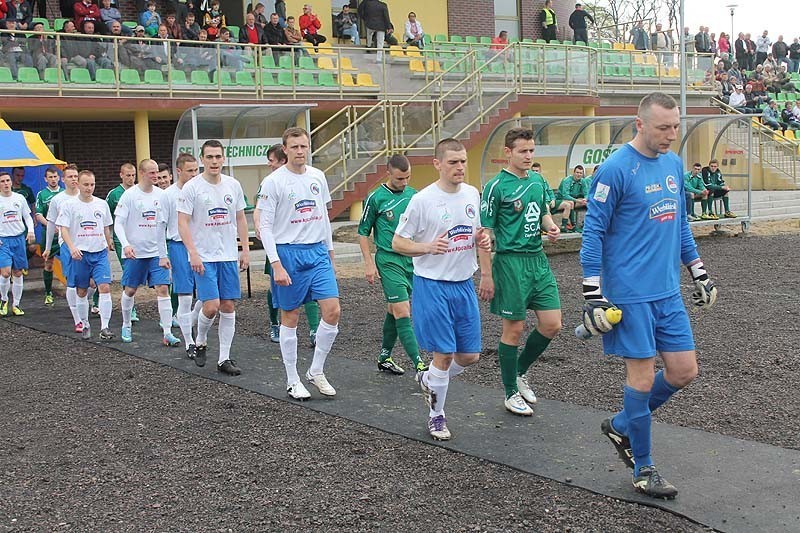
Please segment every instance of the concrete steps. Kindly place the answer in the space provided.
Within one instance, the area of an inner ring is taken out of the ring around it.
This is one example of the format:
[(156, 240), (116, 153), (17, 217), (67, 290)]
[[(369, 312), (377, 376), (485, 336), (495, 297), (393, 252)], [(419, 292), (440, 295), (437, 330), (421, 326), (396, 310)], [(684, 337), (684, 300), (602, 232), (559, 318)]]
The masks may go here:
[[(790, 218), (800, 218), (800, 191), (752, 191), (752, 220), (776, 220)], [(732, 191), (730, 195), (731, 199), (731, 209), (738, 214), (747, 214), (747, 193), (743, 191)]]

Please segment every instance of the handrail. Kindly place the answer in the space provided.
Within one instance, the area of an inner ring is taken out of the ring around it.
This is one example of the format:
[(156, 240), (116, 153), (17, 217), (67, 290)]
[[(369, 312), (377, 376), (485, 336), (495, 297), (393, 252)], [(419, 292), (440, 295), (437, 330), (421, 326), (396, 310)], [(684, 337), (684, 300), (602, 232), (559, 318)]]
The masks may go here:
[(444, 71), (439, 73), (425, 85), (420, 89), (409, 97), (410, 101), (420, 96), (427, 91), (427, 89), (435, 83), (440, 83), (444, 77), (444, 75), (454, 70), (462, 62), (475, 57), (474, 51), (470, 50), (469, 52)]
[(317, 127), (310, 131), (310, 135), (312, 136), (330, 123), (340, 115), (344, 113), (348, 113), (350, 110), (350, 106), (346, 106), (339, 110), (326, 120), (317, 126)]
[[(341, 131), (316, 149), (312, 154), (320, 151), (327, 147), (337, 138), (346, 134), (351, 130), (358, 126), (372, 111), (379, 107), (384, 106), (386, 101), (383, 100), (372, 106), (368, 110), (355, 120), (351, 122), (348, 114), (348, 125), (346, 129)], [(365, 107), (361, 106), (350, 105), (343, 109), (349, 111), (358, 107)], [(320, 126), (313, 131), (319, 132)]]

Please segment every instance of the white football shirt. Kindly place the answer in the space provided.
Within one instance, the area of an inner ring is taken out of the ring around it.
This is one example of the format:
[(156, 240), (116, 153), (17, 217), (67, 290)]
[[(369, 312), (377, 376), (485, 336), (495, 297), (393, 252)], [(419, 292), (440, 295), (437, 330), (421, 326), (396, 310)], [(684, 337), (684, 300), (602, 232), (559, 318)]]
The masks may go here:
[[(48, 208), (47, 221), (55, 224), (61, 211), (67, 203), (76, 200), (79, 194), (71, 195), (64, 190), (57, 194), (52, 198)], [(56, 228), (58, 235), (58, 239), (59, 245), (63, 244), (63, 239), (59, 230)]]
[(137, 185), (126, 190), (120, 198), (115, 210), (116, 222), (123, 225), (127, 244), (117, 235), (123, 246), (129, 245), (133, 247), (137, 259), (159, 257), (159, 239), (165, 240), (163, 221), (162, 202), (164, 191), (155, 186), (149, 194), (145, 192)]
[(2, 212), (2, 221), (0, 224), (0, 236), (5, 237), (17, 236), (26, 233), (25, 219), (26, 215), (29, 219), (31, 216), (30, 208), (25, 198), (20, 193), (11, 192), (10, 196), (7, 197), (0, 195), (0, 212)]
[(106, 226), (111, 226), (113, 222), (108, 204), (103, 200), (93, 196), (91, 202), (85, 202), (79, 199), (64, 202), (61, 207), (55, 223), (59, 226), (68, 228), (74, 247), (84, 252), (99, 252), (107, 249), (108, 245), (104, 231)]
[(178, 187), (177, 183), (172, 183), (164, 192), (162, 199), (162, 211), (166, 226), (166, 238), (169, 240), (178, 241), (182, 240), (179, 234), (178, 227), (178, 217), (177, 208), (178, 198), (181, 193), (181, 188)]
[(435, 183), (426, 187), (412, 197), (406, 210), (401, 217), (395, 233), (416, 242), (432, 242), (444, 233), (449, 240), (447, 252), (441, 255), (425, 255), (413, 258), (414, 271), (416, 275), (430, 279), (446, 281), (461, 281), (471, 278), (478, 267), (474, 234), (481, 226), (478, 211), (480, 204), (480, 195), (475, 187), (462, 183), (457, 193), (448, 193), (442, 190)]
[(261, 210), (260, 230), (269, 260), (273, 262), (279, 260), (276, 244), (309, 244), (325, 242), (329, 251), (333, 249), (331, 228), (327, 210), (327, 205), (331, 200), (326, 177), (321, 170), (307, 165), (304, 174), (295, 174), (284, 165), (263, 179), (260, 188), (258, 205)]
[(203, 262), (238, 261), (237, 226), (236, 213), (245, 209), (246, 205), (241, 185), (235, 178), (222, 174), (220, 184), (211, 184), (200, 174), (185, 184), (178, 197), (177, 212), (191, 215), (190, 230), (196, 248)]

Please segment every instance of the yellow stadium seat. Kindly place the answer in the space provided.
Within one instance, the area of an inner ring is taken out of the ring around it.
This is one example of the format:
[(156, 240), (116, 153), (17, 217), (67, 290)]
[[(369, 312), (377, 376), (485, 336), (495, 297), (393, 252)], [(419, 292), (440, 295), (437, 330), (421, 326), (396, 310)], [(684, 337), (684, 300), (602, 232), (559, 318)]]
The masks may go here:
[(658, 60), (656, 56), (656, 55), (649, 53), (645, 55), (645, 63), (650, 65), (654, 65), (658, 64)]
[(353, 66), (351, 59), (348, 57), (341, 57), (341, 68), (342, 70), (351, 71), (355, 71), (358, 69)]
[(419, 48), (415, 46), (408, 46), (406, 49), (406, 56), (409, 57), (422, 57)]
[(334, 63), (332, 58), (325, 56), (320, 56), (317, 61), (317, 65), (320, 69), (327, 70), (336, 70), (336, 67)]
[(624, 45), (624, 49), (627, 50), (635, 50), (635, 45), (634, 47), (633, 43), (627, 43)]
[(668, 70), (667, 76), (672, 77), (680, 77), (680, 71), (679, 67), (673, 66), (675, 67), (670, 67)]
[(379, 87), (379, 85), (374, 82), (370, 74), (366, 73), (359, 73), (356, 77), (356, 85), (359, 87)]
[(402, 47), (403, 46), (397, 45), (391, 45), (390, 48), (390, 54), (388, 54), (392, 57), (405, 57), (405, 52)]
[(635, 54), (633, 57), (634, 63), (641, 64), (645, 63), (646, 59), (644, 55), (639, 54)]
[(413, 59), (409, 62), (409, 68), (411, 72), (425, 72), (425, 67), (422, 61), (423, 60)]
[(612, 49), (615, 50), (624, 50), (624, 47), (625, 49), (624, 43), (613, 42), (615, 43), (612, 43)]
[(347, 73), (342, 73), (339, 80), (341, 86), (346, 87), (355, 87), (355, 83), (354, 82), (351, 74)]
[(787, 139), (794, 140), (796, 139), (795, 131), (787, 129), (784, 133), (784, 135)]
[(439, 62), (434, 60), (427, 60), (426, 63), (426, 69), (430, 72), (435, 72), (437, 73), (442, 72), (442, 69)]
[(303, 40), (302, 44), (306, 52), (310, 55), (317, 55), (317, 51), (314, 48), (312, 43)]
[(328, 42), (324, 42), (326, 43), (320, 43), (318, 47), (318, 53), (321, 54), (331, 55), (335, 55), (335, 53), (333, 49), (332, 44)]

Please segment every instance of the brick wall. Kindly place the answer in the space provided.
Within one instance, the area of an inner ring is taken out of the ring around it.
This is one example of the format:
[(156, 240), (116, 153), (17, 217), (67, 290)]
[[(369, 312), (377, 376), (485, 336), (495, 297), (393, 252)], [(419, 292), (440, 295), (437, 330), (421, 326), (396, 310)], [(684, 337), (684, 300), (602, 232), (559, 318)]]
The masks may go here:
[(494, 31), (494, 0), (448, 0), (448, 27), (450, 35), (457, 35), (464, 36), (468, 35), (493, 37)]

